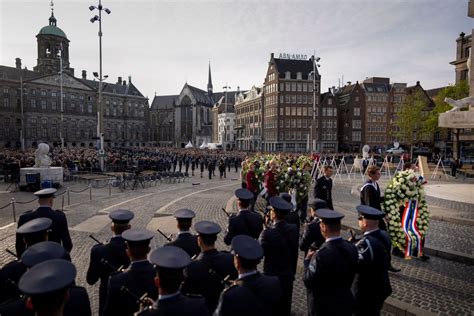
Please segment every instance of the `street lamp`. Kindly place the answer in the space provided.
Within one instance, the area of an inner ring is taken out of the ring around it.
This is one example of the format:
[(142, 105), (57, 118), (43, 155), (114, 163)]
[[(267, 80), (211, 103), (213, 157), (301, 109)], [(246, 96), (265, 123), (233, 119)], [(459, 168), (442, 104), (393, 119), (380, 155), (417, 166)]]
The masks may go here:
[(99, 30), (98, 34), (99, 38), (99, 74), (95, 73), (93, 74), (99, 79), (99, 96), (97, 114), (98, 118), (97, 119), (97, 136), (99, 139), (99, 156), (100, 168), (103, 173), (104, 169), (104, 137), (103, 133), (104, 129), (103, 122), (102, 96), (102, 81), (108, 77), (106, 76), (102, 77), (102, 24), (101, 26), (102, 18), (102, 11), (104, 11), (108, 14), (112, 13), (108, 8), (104, 8), (101, 3), (101, 0), (99, 0), (99, 3), (97, 7), (92, 5), (88, 7), (90, 11), (97, 9), (99, 14), (100, 15), (96, 15), (90, 19), (91, 23), (98, 21), (99, 23)]
[(227, 116), (227, 95), (228, 89), (231, 89), (231, 87), (227, 85), (227, 82), (226, 85), (222, 88), (225, 89), (225, 105), (224, 114), (225, 112), (224, 119), (224, 139), (223, 144), (225, 141), (224, 151), (226, 151), (227, 147), (226, 148), (227, 142), (227, 126), (226, 122)]

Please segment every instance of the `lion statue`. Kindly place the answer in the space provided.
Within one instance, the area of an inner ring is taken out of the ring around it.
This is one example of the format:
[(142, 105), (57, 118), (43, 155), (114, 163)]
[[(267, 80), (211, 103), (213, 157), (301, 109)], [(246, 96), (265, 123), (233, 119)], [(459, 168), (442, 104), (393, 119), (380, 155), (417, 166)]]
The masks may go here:
[(48, 157), (49, 149), (50, 149), (48, 144), (44, 143), (40, 143), (38, 146), (37, 150), (35, 152), (35, 163), (34, 167), (37, 168), (49, 168), (51, 164), (51, 160), (49, 156)]

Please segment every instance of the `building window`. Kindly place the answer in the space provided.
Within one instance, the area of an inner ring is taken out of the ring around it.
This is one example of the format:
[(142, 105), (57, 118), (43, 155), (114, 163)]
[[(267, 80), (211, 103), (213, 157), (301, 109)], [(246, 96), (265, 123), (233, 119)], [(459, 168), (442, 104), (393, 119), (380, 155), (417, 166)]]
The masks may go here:
[(9, 98), (4, 98), (4, 102), (2, 103), (4, 103), (4, 107), (9, 107)]
[(352, 123), (352, 128), (355, 129), (360, 129), (361, 127), (361, 120), (353, 120)]
[(283, 103), (284, 103), (284, 95), (279, 94), (281, 95), (279, 97), (280, 101), (278, 102)]
[(57, 110), (57, 102), (56, 101), (52, 101), (51, 104), (51, 109), (53, 110)]
[(359, 100), (359, 96), (356, 96), (355, 98), (355, 102), (358, 102)]
[(46, 96), (47, 93), (46, 90), (41, 90), (41, 96)]
[(89, 104), (88, 107), (88, 113), (92, 113), (93, 106), (91, 105), (93, 104)]
[(281, 116), (285, 115), (284, 114), (284, 107), (280, 107), (279, 110), (280, 117)]
[(51, 94), (52, 97), (57, 97), (57, 95), (56, 91), (52, 91)]
[(328, 105), (332, 105), (332, 98), (329, 98), (328, 101)]
[(296, 84), (297, 83), (293, 82), (291, 84), (291, 91), (296, 91)]
[(354, 116), (360, 116), (360, 108), (356, 107), (354, 109)]
[[(291, 79), (291, 73), (288, 71), (286, 71), (285, 74), (285, 79)], [(289, 91), (288, 88), (287, 91)]]
[(280, 87), (280, 91), (284, 91), (284, 83), (280, 83), (279, 85)]
[(41, 108), (42, 110), (46, 110), (47, 108), (47, 104), (45, 100), (42, 100), (41, 103)]
[[(297, 84), (297, 91), (300, 92), (302, 91), (302, 83), (300, 82), (298, 83)], [(300, 74), (301, 77), (301, 73), (297, 73)], [(300, 79), (302, 78), (297, 78)]]
[(31, 99), (31, 106), (32, 108), (36, 108), (36, 100), (35, 99)]

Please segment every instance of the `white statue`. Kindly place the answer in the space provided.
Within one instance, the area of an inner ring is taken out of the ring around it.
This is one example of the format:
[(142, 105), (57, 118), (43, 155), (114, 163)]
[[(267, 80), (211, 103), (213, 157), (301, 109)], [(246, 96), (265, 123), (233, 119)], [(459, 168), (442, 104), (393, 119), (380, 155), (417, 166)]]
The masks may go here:
[(362, 149), (362, 153), (363, 159), (367, 159), (369, 158), (370, 146), (368, 145), (364, 145)]
[(49, 145), (45, 143), (40, 143), (38, 146), (37, 150), (35, 152), (35, 163), (34, 168), (49, 168), (51, 164), (51, 160), (49, 156), (48, 157), (49, 149)]
[(454, 112), (459, 111), (464, 108), (471, 106), (474, 106), (474, 96), (470, 96), (459, 100), (454, 100), (450, 98), (446, 97), (444, 100), (445, 102), (453, 107), (451, 110), (447, 111), (448, 112)]

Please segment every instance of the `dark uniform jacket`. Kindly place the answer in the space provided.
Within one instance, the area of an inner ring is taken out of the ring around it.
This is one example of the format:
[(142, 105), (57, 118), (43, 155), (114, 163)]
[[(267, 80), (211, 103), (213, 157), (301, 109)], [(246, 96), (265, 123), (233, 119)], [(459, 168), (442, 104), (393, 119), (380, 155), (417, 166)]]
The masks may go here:
[(299, 237), (300, 231), (300, 217), (297, 210), (293, 210), (295, 211), (290, 211), (286, 218), (285, 219), (286, 222), (290, 224), (294, 224), (296, 227), (298, 235)]
[(382, 201), (381, 194), (379, 186), (376, 182), (374, 184), (371, 180), (367, 180), (364, 184), (361, 189), (360, 200), (362, 205), (366, 205), (370, 206), (379, 210), (382, 210), (381, 205)]
[[(91, 309), (89, 298), (86, 290), (84, 287), (74, 286), (69, 287), (69, 297), (65, 304), (64, 309), (64, 316), (92, 316)], [(24, 299), (17, 299), (4, 304), (0, 305), (0, 315), (5, 316), (35, 316), (35, 312), (27, 308)]]
[(177, 238), (173, 241), (167, 244), (168, 245), (175, 246), (180, 248), (186, 251), (190, 257), (192, 257), (200, 253), (200, 249), (197, 242), (197, 237), (188, 232), (183, 232), (178, 234)]
[(314, 246), (318, 248), (325, 242), (325, 238), (322, 236), (320, 228), (320, 220), (317, 218), (307, 224), (300, 242), (300, 250), (304, 252), (305, 254), (306, 255), (311, 245), (314, 243)]
[(231, 245), (232, 238), (238, 235), (247, 235), (257, 240), (263, 228), (263, 219), (261, 215), (255, 212), (247, 210), (240, 210), (238, 215), (234, 215), (229, 218), (229, 222), (227, 232), (224, 237), (224, 241), (227, 245)]
[(260, 238), (260, 242), (264, 251), (264, 272), (266, 275), (283, 276), (294, 276), (296, 272), (296, 268), (298, 253), (298, 238), (299, 238), (295, 224), (290, 224), (284, 221), (280, 221), (273, 225), (273, 226), (262, 231)]
[(379, 313), (382, 307), (384, 300), (392, 293), (392, 289), (390, 283), (388, 271), (389, 263), (389, 254), (387, 247), (384, 243), (391, 241), (379, 230), (377, 230), (364, 235), (360, 241), (356, 244), (359, 254), (359, 258), (357, 271), (352, 288), (353, 293), (357, 303), (357, 315), (371, 315)]
[(22, 275), (26, 272), (27, 268), (22, 262), (18, 260), (14, 260), (6, 264), (0, 271), (0, 303), (7, 301), (7, 300), (16, 299), (20, 297), (22, 293), (18, 288), (18, 282)]
[(223, 279), (229, 276), (230, 280), (235, 280), (237, 277), (237, 272), (233, 264), (233, 257), (230, 253), (222, 252), (214, 249), (205, 252), (201, 252), (197, 258), (186, 268), (185, 273), (186, 277), (181, 288), (182, 293), (194, 295), (202, 295), (206, 300), (206, 304), (211, 314), (214, 311), (217, 305), (220, 294), (224, 288)]
[(146, 293), (149, 298), (156, 300), (158, 295), (154, 280), (156, 273), (152, 264), (146, 260), (142, 261), (132, 262), (130, 266), (126, 271), (112, 275), (109, 279), (107, 297), (105, 305), (104, 314), (106, 316), (127, 316), (132, 315), (139, 310), (139, 305), (133, 297), (121, 290), (122, 286), (124, 286), (137, 297), (141, 297)]
[(214, 315), (219, 316), (243, 315), (248, 316), (252, 315), (259, 316), (271, 316), (276, 314), (275, 306), (275, 302), (279, 301), (281, 295), (280, 282), (277, 277), (267, 276), (257, 273), (242, 278), (236, 281), (233, 285), (222, 292), (219, 301), (219, 303)]
[(313, 197), (316, 198), (326, 201), (327, 205), (327, 208), (332, 209), (333, 209), (332, 198), (332, 187), (333, 183), (331, 178), (326, 178), (324, 175), (317, 179), (315, 184), (313, 193)]
[(340, 238), (323, 243), (323, 244), (310, 260), (305, 260), (305, 267), (303, 280), (309, 294), (308, 307), (309, 315), (352, 315), (353, 308), (356, 303), (351, 292), (351, 287), (357, 267), (358, 259), (358, 255), (357, 248), (352, 244)]
[[(107, 289), (109, 277), (112, 274), (116, 273), (119, 267), (126, 268), (130, 265), (130, 260), (126, 253), (126, 247), (125, 240), (120, 236), (115, 236), (107, 243), (94, 245), (91, 250), (91, 256), (86, 278), (88, 284), (93, 285), (100, 279), (99, 296), (99, 310), (101, 315), (105, 306), (105, 302), (107, 297)], [(109, 264), (101, 261), (106, 260)]]
[(157, 301), (154, 305), (152, 309), (147, 310), (140, 313), (136, 313), (137, 316), (206, 316), (210, 315), (205, 303), (205, 300), (201, 298), (190, 298), (185, 296), (179, 293), (178, 295)]
[[(70, 252), (73, 247), (68, 228), (67, 220), (65, 214), (58, 210), (54, 210), (48, 207), (42, 206), (33, 211), (28, 211), (22, 214), (19, 218), (18, 223), (18, 227), (31, 220), (42, 217), (46, 217), (52, 219), (52, 225), (48, 236), (48, 240), (56, 242), (62, 245), (67, 252)], [(21, 235), (17, 233), (16, 238), (16, 252), (19, 258), (22, 255), (26, 247)]]

